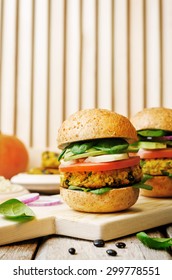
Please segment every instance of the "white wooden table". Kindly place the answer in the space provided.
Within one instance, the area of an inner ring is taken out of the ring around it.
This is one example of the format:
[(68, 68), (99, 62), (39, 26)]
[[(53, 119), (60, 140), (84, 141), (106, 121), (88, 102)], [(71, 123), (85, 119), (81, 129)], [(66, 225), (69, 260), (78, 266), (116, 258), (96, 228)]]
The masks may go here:
[[(106, 241), (104, 247), (95, 247), (92, 241), (83, 240), (70, 237), (61, 236), (57, 235), (51, 235), (34, 239), (11, 244), (9, 245), (0, 246), (0, 260), (108, 260), (112, 259), (121, 260), (165, 260), (172, 260), (172, 250), (156, 250), (150, 249), (146, 247), (136, 238), (135, 234), (121, 238), (115, 239), (110, 241)], [(162, 237), (172, 237), (172, 225), (166, 225), (146, 231), (150, 236)], [(116, 256), (109, 256), (106, 252), (107, 249), (113, 249), (118, 252)], [(116, 243), (120, 241), (125, 242), (126, 246), (124, 249), (117, 248)], [(72, 247), (76, 249), (76, 255), (71, 255), (67, 250)]]

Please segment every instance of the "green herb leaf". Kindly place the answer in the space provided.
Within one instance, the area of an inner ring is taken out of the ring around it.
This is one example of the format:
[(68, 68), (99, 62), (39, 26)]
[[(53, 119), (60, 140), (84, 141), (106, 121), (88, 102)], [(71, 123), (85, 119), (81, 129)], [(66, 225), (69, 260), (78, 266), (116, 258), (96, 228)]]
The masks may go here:
[(165, 249), (171, 246), (172, 246), (172, 238), (152, 238), (148, 236), (145, 232), (140, 232), (136, 234), (137, 238), (146, 246), (153, 249)]
[(0, 205), (0, 214), (1, 214), (8, 218), (13, 218), (24, 217), (22, 218), (34, 217), (35, 215), (33, 211), (26, 205), (17, 199), (11, 199), (6, 201), (1, 204)]

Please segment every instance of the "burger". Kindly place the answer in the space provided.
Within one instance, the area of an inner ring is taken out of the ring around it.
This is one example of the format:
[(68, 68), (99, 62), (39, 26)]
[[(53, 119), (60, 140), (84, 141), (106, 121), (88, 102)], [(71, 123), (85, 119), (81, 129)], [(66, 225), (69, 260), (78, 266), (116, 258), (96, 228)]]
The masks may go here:
[(153, 187), (151, 191), (141, 190), (141, 194), (145, 196), (154, 197), (172, 197), (172, 109), (165, 108), (161, 107), (157, 107), (153, 108), (146, 108), (135, 115), (130, 119), (137, 131), (138, 137), (138, 141), (130, 146), (140, 150), (136, 153), (131, 154), (135, 156), (138, 155), (141, 159), (140, 165), (141, 164), (143, 175), (145, 178), (145, 183)]
[(76, 112), (63, 122), (58, 132), (58, 148), (62, 150), (59, 159), (60, 163), (59, 167), (61, 182), (60, 193), (64, 201), (72, 208), (79, 211), (88, 212), (115, 212), (127, 209), (136, 203), (139, 195), (139, 187), (143, 185), (141, 181), (142, 175), (139, 156), (129, 157), (129, 145), (137, 140), (137, 134), (135, 129), (128, 118), (105, 109), (87, 109)]

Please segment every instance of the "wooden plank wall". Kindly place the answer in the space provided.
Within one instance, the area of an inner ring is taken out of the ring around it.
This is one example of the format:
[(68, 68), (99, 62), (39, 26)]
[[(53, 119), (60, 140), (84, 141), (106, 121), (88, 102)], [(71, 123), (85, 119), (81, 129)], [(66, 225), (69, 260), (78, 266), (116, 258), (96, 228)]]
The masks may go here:
[(23, 140), (30, 147), (56, 147), (57, 130), (64, 119), (74, 112), (80, 109), (98, 107), (110, 109), (129, 117), (145, 107), (158, 106), (172, 107), (172, 4), (172, 0), (0, 0), (0, 128), (3, 133), (15, 134)]

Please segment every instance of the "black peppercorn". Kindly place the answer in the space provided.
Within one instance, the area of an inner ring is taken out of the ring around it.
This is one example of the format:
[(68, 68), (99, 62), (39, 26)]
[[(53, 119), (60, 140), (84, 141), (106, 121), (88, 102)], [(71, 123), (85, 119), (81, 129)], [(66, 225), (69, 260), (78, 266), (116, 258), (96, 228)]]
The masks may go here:
[(74, 255), (76, 252), (75, 248), (69, 248), (68, 251), (70, 254)]
[(93, 244), (95, 245), (93, 246), (99, 247), (103, 247), (105, 245), (105, 241), (101, 239), (96, 239), (98, 240), (94, 240)]
[(125, 248), (126, 246), (127, 245), (123, 242), (120, 242), (116, 243), (116, 246), (119, 248)]
[(108, 249), (107, 251), (106, 249), (106, 253), (111, 256), (116, 256), (117, 254), (117, 252), (116, 251), (112, 249)]

